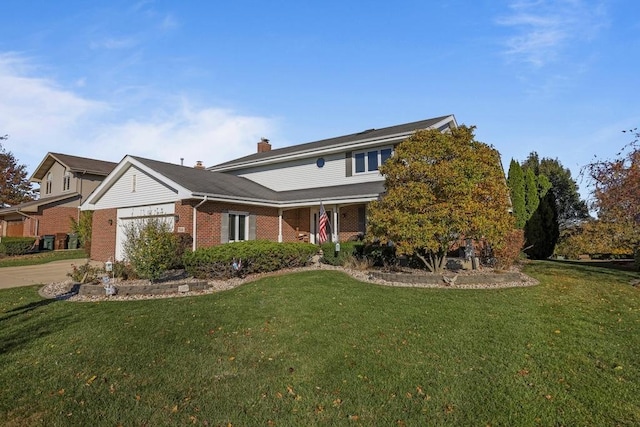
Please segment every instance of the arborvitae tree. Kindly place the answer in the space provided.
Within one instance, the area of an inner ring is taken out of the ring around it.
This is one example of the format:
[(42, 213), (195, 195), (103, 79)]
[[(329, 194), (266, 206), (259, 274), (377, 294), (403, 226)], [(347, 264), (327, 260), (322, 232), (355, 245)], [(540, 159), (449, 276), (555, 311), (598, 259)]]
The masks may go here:
[(525, 174), (525, 202), (526, 206), (527, 220), (531, 218), (537, 209), (540, 201), (540, 199), (536, 177), (534, 174), (533, 169), (527, 167)]
[(527, 214), (525, 200), (525, 184), (523, 172), (521, 166), (516, 160), (512, 159), (510, 163), (508, 174), (508, 184), (510, 191), (513, 214), (516, 222), (516, 228), (523, 229), (526, 223), (527, 218)]
[(554, 253), (555, 247), (559, 237), (559, 232), (555, 197), (553, 191), (547, 191), (546, 195), (540, 199), (540, 204), (525, 226), (525, 235), (527, 250), (525, 251), (530, 258), (537, 259), (545, 259), (549, 257)]

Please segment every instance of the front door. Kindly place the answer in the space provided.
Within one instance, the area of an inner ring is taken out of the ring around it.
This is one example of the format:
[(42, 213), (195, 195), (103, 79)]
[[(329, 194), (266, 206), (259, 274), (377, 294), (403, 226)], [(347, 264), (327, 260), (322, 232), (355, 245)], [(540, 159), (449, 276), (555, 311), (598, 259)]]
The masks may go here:
[[(317, 244), (319, 243), (319, 223), (320, 211), (318, 207), (315, 211), (313, 208), (309, 211), (311, 212), (310, 225), (311, 223), (310, 238), (310, 243)], [(333, 219), (333, 214), (332, 210), (325, 207), (325, 210), (328, 217), (327, 237), (327, 241), (333, 241), (334, 228)]]

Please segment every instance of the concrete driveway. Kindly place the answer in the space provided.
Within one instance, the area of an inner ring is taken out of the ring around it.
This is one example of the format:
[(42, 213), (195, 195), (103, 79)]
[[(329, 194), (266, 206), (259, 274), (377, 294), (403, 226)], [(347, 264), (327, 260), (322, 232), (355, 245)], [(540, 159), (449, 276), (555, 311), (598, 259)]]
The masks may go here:
[[(37, 284), (46, 284), (65, 281), (70, 279), (66, 274), (72, 271), (72, 265), (82, 265), (87, 261), (83, 259), (77, 259), (75, 260), (68, 260), (56, 261), (44, 264), (30, 266), (10, 267), (6, 267), (0, 268), (0, 289), (32, 285)], [(102, 263), (96, 263), (96, 265), (102, 265)]]

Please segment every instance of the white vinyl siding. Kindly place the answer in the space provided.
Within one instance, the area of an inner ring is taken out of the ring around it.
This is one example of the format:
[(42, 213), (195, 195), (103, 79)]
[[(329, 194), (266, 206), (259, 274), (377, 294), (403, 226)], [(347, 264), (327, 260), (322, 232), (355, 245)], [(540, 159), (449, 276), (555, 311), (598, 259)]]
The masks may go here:
[(374, 181), (383, 180), (381, 174), (351, 174), (354, 176), (347, 176), (345, 165), (345, 152), (322, 156), (325, 162), (321, 169), (315, 163), (320, 156), (316, 156), (272, 165), (246, 169), (229, 173), (249, 179), (276, 191), (285, 191), (351, 184)]
[[(95, 204), (95, 209), (103, 209), (127, 206), (135, 206), (152, 205), (160, 203), (174, 202), (178, 200), (177, 190), (173, 190), (166, 185), (158, 181), (137, 168), (130, 166), (118, 180), (107, 191)], [(135, 182), (135, 189), (132, 183)]]

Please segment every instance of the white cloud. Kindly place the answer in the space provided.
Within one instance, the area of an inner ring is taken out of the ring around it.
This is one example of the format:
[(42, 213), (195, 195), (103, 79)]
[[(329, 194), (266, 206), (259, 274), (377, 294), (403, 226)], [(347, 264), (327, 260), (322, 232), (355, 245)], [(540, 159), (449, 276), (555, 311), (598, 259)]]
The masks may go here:
[(115, 151), (123, 155), (130, 154), (179, 164), (182, 157), (185, 165), (194, 165), (200, 159), (207, 167), (237, 157), (253, 153), (261, 136), (268, 135), (274, 131), (274, 123), (266, 118), (240, 115), (230, 110), (215, 108), (192, 108), (185, 99), (182, 106), (161, 116), (144, 120), (133, 120), (103, 127), (93, 140), (96, 154), (105, 157)]
[(276, 129), (274, 119), (239, 114), (231, 110), (207, 106), (194, 106), (187, 98), (175, 103), (175, 97), (168, 95), (154, 105), (154, 111), (138, 111), (121, 99), (117, 107), (106, 102), (86, 98), (59, 86), (54, 80), (37, 76), (41, 71), (28, 60), (17, 54), (0, 54), (0, 135), (9, 134), (11, 138), (3, 143), (31, 173), (49, 151), (113, 161), (118, 161), (127, 154), (176, 163), (183, 157), (186, 165), (191, 165), (200, 159), (208, 166), (237, 157), (254, 153), (259, 138), (273, 136)]
[(578, 0), (538, 0), (534, 1), (514, 1), (509, 5), (510, 13), (496, 20), (499, 25), (514, 29), (514, 34), (510, 35), (505, 42), (506, 48), (505, 54), (511, 58), (529, 63), (537, 67), (541, 67), (555, 60), (572, 42), (588, 40), (594, 37), (606, 23), (606, 15), (604, 7), (600, 1)]

